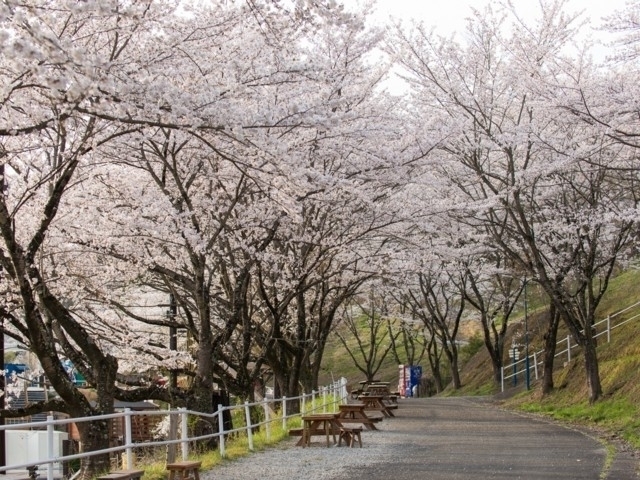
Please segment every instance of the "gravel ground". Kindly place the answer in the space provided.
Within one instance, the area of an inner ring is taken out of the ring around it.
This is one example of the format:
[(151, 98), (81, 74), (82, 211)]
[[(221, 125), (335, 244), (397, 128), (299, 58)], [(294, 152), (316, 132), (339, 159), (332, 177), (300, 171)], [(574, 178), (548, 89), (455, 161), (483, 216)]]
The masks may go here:
[(386, 420), (377, 424), (378, 431), (362, 431), (363, 448), (356, 446), (352, 448), (345, 447), (344, 442), (340, 448), (336, 445), (327, 447), (324, 438), (314, 436), (310, 448), (302, 448), (295, 446), (298, 438), (288, 439), (277, 446), (240, 459), (228, 462), (210, 471), (201, 473), (201, 480), (278, 480), (289, 479), (322, 480), (342, 478), (347, 476), (347, 470), (391, 461), (402, 453), (402, 449), (397, 447), (400, 442), (397, 434), (387, 431), (392, 425), (392, 420)]

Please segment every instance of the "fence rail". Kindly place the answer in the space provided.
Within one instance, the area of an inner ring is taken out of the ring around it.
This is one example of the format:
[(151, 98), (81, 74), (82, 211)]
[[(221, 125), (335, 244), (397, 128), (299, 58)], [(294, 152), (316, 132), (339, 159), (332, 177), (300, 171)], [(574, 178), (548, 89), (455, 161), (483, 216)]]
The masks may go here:
[[(539, 367), (543, 365), (543, 361), (538, 358), (543, 358), (544, 350), (535, 351), (524, 358), (515, 360), (507, 367), (502, 366), (501, 377), (502, 375), (501, 387), (501, 391), (505, 392), (505, 385), (511, 379), (515, 386), (518, 376), (523, 372), (530, 375), (533, 368), (534, 379), (539, 379)], [(607, 343), (611, 342), (611, 337), (612, 331), (634, 320), (640, 318), (640, 302), (638, 302), (610, 315), (593, 325), (596, 330), (593, 338), (597, 338), (606, 335)], [(579, 347), (573, 340), (571, 335), (567, 335), (567, 337), (557, 342), (556, 345), (565, 348), (554, 355), (554, 359), (560, 357), (566, 357), (567, 362), (571, 361), (572, 349)]]
[[(47, 465), (47, 480), (62, 476), (60, 470), (61, 463), (107, 453), (124, 453), (123, 466), (128, 469), (133, 468), (134, 462), (133, 458), (134, 450), (143, 448), (173, 445), (180, 445), (182, 459), (186, 461), (189, 453), (189, 443), (217, 437), (220, 454), (224, 457), (226, 448), (225, 437), (233, 433), (246, 432), (249, 450), (253, 450), (253, 429), (264, 424), (267, 438), (270, 438), (270, 428), (273, 422), (281, 421), (283, 429), (286, 429), (287, 421), (298, 416), (303, 412), (321, 410), (325, 413), (330, 409), (335, 413), (339, 404), (347, 402), (347, 380), (343, 378), (317, 391), (295, 397), (274, 399), (264, 399), (258, 402), (229, 406), (218, 405), (215, 413), (205, 413), (188, 410), (183, 408), (160, 411), (133, 411), (128, 408), (122, 412), (104, 415), (78, 418), (54, 419), (53, 415), (48, 415), (46, 421), (4, 425), (0, 425), (0, 431), (41, 429), (46, 426), (46, 457), (23, 463), (0, 466), (0, 473), (15, 472), (25, 473), (28, 467)], [(95, 451), (66, 455), (55, 455), (55, 427), (99, 420), (124, 419), (125, 426), (123, 445)], [(181, 437), (154, 441), (134, 442), (132, 438), (132, 418), (140, 416), (172, 416), (179, 416), (181, 427)], [(189, 437), (188, 420), (189, 415), (210, 419), (217, 418), (219, 430), (214, 433), (199, 436)], [(225, 411), (244, 410), (245, 426), (226, 430), (223, 419)], [(252, 424), (250, 412), (254, 407), (263, 407), (265, 419)], [(300, 404), (299, 412), (289, 414), (286, 407), (293, 402)], [(271, 418), (271, 412), (277, 410), (275, 406), (281, 406), (281, 416)]]

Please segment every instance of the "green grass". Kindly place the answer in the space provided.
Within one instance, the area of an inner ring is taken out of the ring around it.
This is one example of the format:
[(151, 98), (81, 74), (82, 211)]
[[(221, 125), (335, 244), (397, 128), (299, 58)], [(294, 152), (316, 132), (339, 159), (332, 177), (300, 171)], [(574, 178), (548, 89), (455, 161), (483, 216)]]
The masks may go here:
[[(205, 471), (213, 469), (219, 465), (245, 457), (255, 452), (276, 446), (288, 437), (288, 429), (301, 427), (301, 416), (289, 417), (284, 428), (280, 413), (270, 417), (269, 427), (264, 423), (258, 432), (252, 434), (253, 450), (249, 450), (249, 441), (246, 430), (230, 434), (225, 440), (225, 456), (221, 455), (218, 449), (200, 453), (190, 453), (189, 459), (203, 462), (201, 468)], [(148, 458), (137, 464), (138, 468), (144, 469), (143, 480), (166, 480), (166, 460), (163, 453), (160, 458)], [(243, 407), (232, 410), (232, 419), (234, 428), (239, 429), (246, 425), (245, 413)], [(318, 398), (314, 403), (307, 401), (304, 406), (304, 412), (311, 412), (314, 407), (316, 412), (324, 410), (322, 399)], [(327, 411), (331, 410), (333, 404), (337, 402), (337, 398), (331, 396), (327, 398)]]
[[(245, 431), (233, 434), (225, 440), (225, 457), (221, 456), (218, 449), (198, 454), (191, 453), (188, 459), (202, 461), (202, 471), (213, 470), (216, 466), (245, 457), (257, 451), (262, 451), (278, 444), (288, 437), (288, 429), (300, 426), (301, 421), (299, 417), (288, 419), (286, 428), (282, 427), (282, 417), (276, 417), (270, 423), (270, 434), (267, 438), (267, 430), (264, 424), (260, 431), (253, 434), (253, 452), (249, 448), (249, 441)], [(145, 470), (143, 480), (166, 480), (166, 463), (164, 458), (160, 459), (151, 459), (142, 462), (137, 466)]]
[[(554, 373), (555, 388), (551, 394), (542, 397), (539, 384), (533, 378), (531, 391), (522, 390), (522, 386), (515, 390), (509, 385), (500, 397), (506, 407), (544, 415), (567, 423), (592, 426), (624, 439), (636, 448), (640, 448), (640, 346), (640, 319), (636, 319), (621, 327), (613, 330), (610, 344), (603, 335), (598, 340), (598, 361), (603, 394), (600, 400), (589, 406), (582, 354), (577, 348), (572, 351), (572, 360), (565, 365), (566, 358), (556, 358), (556, 369)], [(461, 373), (463, 388), (457, 391), (447, 388), (442, 395), (500, 395), (500, 385), (493, 380), (491, 363), (487, 351), (483, 348), (462, 364)], [(598, 321), (640, 301), (640, 271), (626, 271), (612, 279), (606, 294), (598, 308)], [(539, 351), (543, 349), (543, 336), (546, 330), (545, 297), (538, 289), (529, 288), (529, 331), (531, 336), (530, 351)], [(513, 334), (521, 334), (523, 327), (521, 318), (515, 318), (510, 323), (510, 329), (505, 344), (510, 345)], [(558, 340), (566, 339), (567, 329), (561, 324), (558, 335)], [(626, 318), (640, 311), (637, 309), (618, 318)]]
[(619, 433), (622, 437), (636, 448), (640, 448), (640, 418), (638, 418), (639, 409), (637, 404), (626, 398), (614, 398), (601, 400), (592, 405), (587, 402), (567, 403), (567, 399), (561, 397), (560, 401), (552, 395), (540, 401), (525, 401), (517, 405), (519, 409), (526, 412), (541, 414), (559, 420), (575, 424), (600, 427), (605, 430)]

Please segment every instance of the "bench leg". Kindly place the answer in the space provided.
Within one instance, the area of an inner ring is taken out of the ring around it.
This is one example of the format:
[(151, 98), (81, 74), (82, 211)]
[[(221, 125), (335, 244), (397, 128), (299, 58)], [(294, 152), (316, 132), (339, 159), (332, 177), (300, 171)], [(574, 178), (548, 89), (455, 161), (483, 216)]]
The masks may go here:
[(339, 434), (338, 446), (341, 446), (342, 442), (342, 440), (344, 440), (346, 445), (351, 446), (352, 442), (352, 436), (351, 432), (345, 430), (341, 430)]
[(339, 440), (338, 445), (341, 445), (343, 438), (346, 445), (353, 448), (355, 444), (356, 440), (357, 440), (360, 447), (362, 448), (361, 430), (341, 430), (339, 436)]

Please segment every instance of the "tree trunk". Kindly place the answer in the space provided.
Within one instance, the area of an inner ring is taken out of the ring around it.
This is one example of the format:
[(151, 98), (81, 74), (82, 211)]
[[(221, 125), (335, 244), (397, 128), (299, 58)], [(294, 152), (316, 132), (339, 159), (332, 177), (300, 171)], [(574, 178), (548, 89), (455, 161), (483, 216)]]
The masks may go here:
[(487, 350), (489, 354), (491, 359), (494, 381), (498, 385), (500, 385), (502, 381), (502, 358), (501, 360), (502, 353), (502, 349), (494, 349), (488, 346), (485, 341), (485, 346), (487, 346)]
[(456, 390), (460, 389), (462, 386), (461, 380), (458, 367), (458, 360), (456, 354), (450, 356), (449, 360), (450, 360), (452, 380), (453, 388)]
[(437, 343), (435, 341), (435, 337), (432, 337), (428, 345), (428, 358), (431, 370), (433, 377), (436, 390), (437, 393), (441, 393), (444, 389), (444, 383), (440, 369), (440, 354), (438, 351)]
[(545, 342), (543, 370), (542, 389), (543, 396), (552, 392), (554, 386), (553, 375), (554, 364), (557, 340), (557, 334), (560, 318), (560, 316), (554, 304), (552, 302), (549, 307), (549, 315), (547, 332), (544, 337)]
[(570, 317), (571, 312), (566, 309), (560, 312), (563, 319), (572, 334), (574, 339), (583, 350), (586, 380), (589, 393), (589, 402), (592, 403), (596, 402), (602, 394), (602, 388), (599, 375), (599, 369), (595, 339), (593, 333), (592, 326), (592, 322), (584, 322), (588, 324), (584, 328), (576, 317)]
[[(89, 422), (79, 422), (77, 425), (83, 452), (107, 449), (111, 446), (109, 437), (111, 420), (97, 420)], [(99, 455), (95, 455), (81, 460), (81, 475), (80, 480), (88, 480), (94, 478), (101, 473), (110, 471), (110, 455), (106, 453)]]
[(599, 375), (599, 367), (595, 342), (591, 335), (585, 336), (588, 340), (583, 347), (584, 353), (586, 377), (589, 394), (589, 402), (592, 404), (597, 401), (602, 394), (602, 388)]

